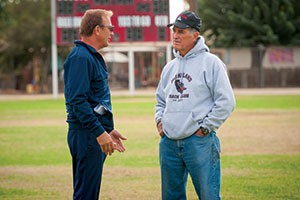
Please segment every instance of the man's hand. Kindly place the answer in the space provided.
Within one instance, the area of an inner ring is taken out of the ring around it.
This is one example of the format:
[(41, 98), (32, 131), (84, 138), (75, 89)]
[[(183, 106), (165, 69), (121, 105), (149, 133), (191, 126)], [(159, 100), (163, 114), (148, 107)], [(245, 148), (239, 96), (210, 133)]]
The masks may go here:
[(112, 137), (106, 132), (106, 131), (101, 134), (101, 135), (97, 137), (97, 140), (101, 148), (102, 152), (103, 152), (107, 155), (111, 155), (114, 151), (114, 146), (116, 145), (113, 141)]
[(160, 121), (157, 125), (157, 129), (160, 136), (162, 137), (164, 135), (163, 131), (162, 122)]
[(115, 145), (114, 144), (114, 149), (120, 152), (124, 152), (125, 151), (125, 147), (123, 145), (121, 140), (127, 140), (127, 138), (121, 135), (117, 130), (114, 130), (110, 132), (110, 135)]
[(205, 137), (205, 135), (203, 134), (201, 129), (199, 128), (194, 134), (201, 137)]

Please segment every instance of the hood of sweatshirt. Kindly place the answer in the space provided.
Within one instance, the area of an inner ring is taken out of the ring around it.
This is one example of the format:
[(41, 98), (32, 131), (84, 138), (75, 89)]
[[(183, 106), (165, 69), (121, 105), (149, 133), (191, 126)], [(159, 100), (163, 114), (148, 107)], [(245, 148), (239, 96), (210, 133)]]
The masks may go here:
[(209, 49), (205, 43), (205, 39), (201, 36), (199, 36), (198, 40), (196, 42), (195, 46), (183, 57), (178, 53), (180, 52), (175, 49), (173, 49), (173, 54), (176, 58), (181, 59), (186, 58), (184, 59), (188, 59), (195, 56), (199, 53), (204, 52), (204, 51), (209, 52)]

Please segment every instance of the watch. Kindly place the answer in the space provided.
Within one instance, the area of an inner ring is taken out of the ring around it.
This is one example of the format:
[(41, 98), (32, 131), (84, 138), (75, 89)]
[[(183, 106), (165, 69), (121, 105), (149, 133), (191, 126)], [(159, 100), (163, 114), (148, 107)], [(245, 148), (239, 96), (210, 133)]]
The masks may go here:
[(209, 129), (204, 127), (200, 127), (200, 129), (204, 135), (206, 135), (210, 133)]

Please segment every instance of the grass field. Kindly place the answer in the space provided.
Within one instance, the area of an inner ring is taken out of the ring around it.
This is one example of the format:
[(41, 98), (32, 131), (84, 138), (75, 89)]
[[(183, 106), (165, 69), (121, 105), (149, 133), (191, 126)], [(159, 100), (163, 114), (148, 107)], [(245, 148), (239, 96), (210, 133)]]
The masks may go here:
[[(221, 155), (222, 175), (222, 196), (224, 200), (300, 200), (300, 95), (237, 95), (237, 107), (233, 114), (218, 131), (221, 142), (222, 151)], [(21, 199), (25, 200), (72, 199), (72, 188), (71, 161), (66, 141), (67, 126), (65, 122), (65, 114), (64, 100), (42, 99), (38, 100), (0, 100), (0, 199), (11, 200)], [(101, 191), (101, 200), (160, 200), (160, 177), (158, 157), (158, 149), (159, 137), (156, 131), (154, 121), (154, 109), (155, 101), (154, 96), (113, 96), (113, 105), (116, 128), (129, 139), (125, 142), (128, 151), (121, 153), (115, 153), (106, 160)], [(197, 199), (192, 185), (190, 181), (187, 187), (189, 200)]]

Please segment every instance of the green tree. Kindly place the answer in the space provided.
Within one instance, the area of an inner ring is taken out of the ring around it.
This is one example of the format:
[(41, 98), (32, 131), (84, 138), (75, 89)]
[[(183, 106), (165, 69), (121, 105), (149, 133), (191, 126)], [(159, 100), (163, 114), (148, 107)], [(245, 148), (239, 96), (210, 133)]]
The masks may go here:
[[(6, 26), (5, 22), (6, 22), (8, 18), (8, 14), (5, 8), (7, 4), (8, 0), (3, 0), (1, 1), (0, 2), (0, 23), (1, 21), (0, 26), (0, 53), (4, 51), (5, 51), (5, 50), (8, 46), (7, 42), (5, 42), (4, 35), (6, 34), (4, 34)], [(3, 61), (3, 57), (0, 57), (0, 64), (2, 59)]]
[(43, 75), (45, 71), (49, 71), (50, 66), (51, 44), (51, 33), (50, 0), (17, 0), (3, 1), (1, 0), (0, 9), (0, 31), (1, 29), (0, 38), (0, 43), (6, 44), (0, 48), (0, 68), (1, 74), (15, 74), (15, 78), (19, 75), (21, 71), (29, 62), (38, 61), (41, 75), (42, 78), (47, 79)]
[(209, 40), (214, 40), (213, 45), (219, 47), (250, 47), (252, 50), (252, 68), (261, 67), (262, 60), (267, 47), (271, 45), (300, 45), (300, 15), (299, 11), (300, 7), (300, 2), (296, 0), (199, 0), (199, 11), (200, 15), (203, 20), (203, 27), (202, 31), (206, 33)]

